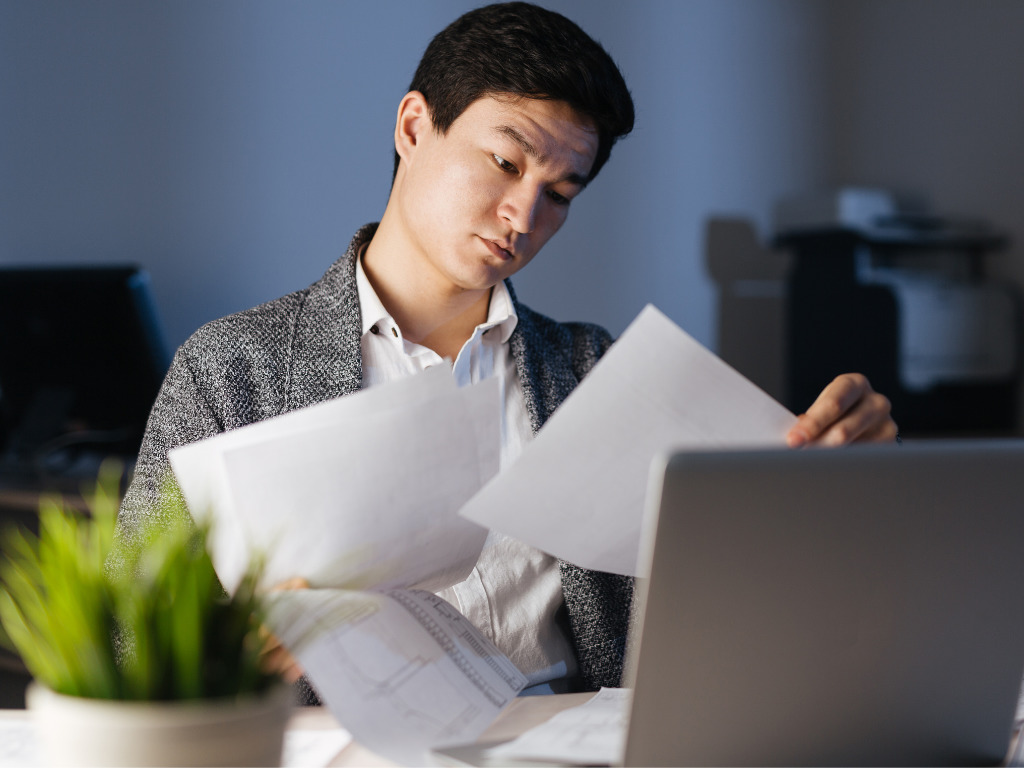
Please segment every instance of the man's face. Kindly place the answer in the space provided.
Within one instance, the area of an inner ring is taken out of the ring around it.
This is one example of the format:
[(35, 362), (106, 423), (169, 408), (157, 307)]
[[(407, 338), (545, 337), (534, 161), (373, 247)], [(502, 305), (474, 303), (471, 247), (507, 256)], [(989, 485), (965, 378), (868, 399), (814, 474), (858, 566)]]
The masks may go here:
[(427, 259), (436, 274), (448, 284), (468, 291), (489, 288), (525, 266), (565, 221), (572, 199), (581, 192), (597, 152), (598, 136), (592, 125), (563, 102), (520, 98), (484, 97), (472, 103), (454, 122), (444, 137), (432, 129), (419, 131), (414, 145), (404, 153), (400, 194), (403, 225), (411, 246)]

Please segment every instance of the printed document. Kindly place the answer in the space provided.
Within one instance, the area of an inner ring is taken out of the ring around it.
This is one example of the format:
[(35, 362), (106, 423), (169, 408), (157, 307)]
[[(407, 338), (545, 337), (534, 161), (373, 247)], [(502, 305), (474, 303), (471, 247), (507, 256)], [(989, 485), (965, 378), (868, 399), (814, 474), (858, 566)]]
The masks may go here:
[(236, 586), (252, 556), (266, 558), (262, 584), (268, 589), (295, 576), (305, 578), (314, 589), (274, 593), (269, 626), (294, 654), (331, 711), (357, 741), (389, 759), (405, 764), (422, 764), (433, 745), (474, 740), (527, 683), (525, 677), (453, 607), (431, 594), (468, 577), (488, 533), (456, 512), (499, 468), (501, 407), (496, 378), (459, 389), (448, 370), (441, 366), (423, 373), (172, 450), (171, 463), (190, 509), (197, 520), (213, 519), (213, 561), (225, 588)]
[(526, 678), (488, 639), (450, 604), (430, 592), (419, 590), (362, 591), (320, 590), (275, 593), (269, 623), (282, 642), (293, 651), (329, 709), (362, 746), (401, 765), (427, 765), (432, 747), (475, 740), (526, 685)]

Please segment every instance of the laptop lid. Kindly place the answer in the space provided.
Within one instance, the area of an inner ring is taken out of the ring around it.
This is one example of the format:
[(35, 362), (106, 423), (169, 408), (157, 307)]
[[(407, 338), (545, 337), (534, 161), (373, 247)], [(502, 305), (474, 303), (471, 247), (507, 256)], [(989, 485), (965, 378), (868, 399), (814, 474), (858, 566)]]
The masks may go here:
[(649, 512), (658, 515), (656, 533), (646, 548), (651, 577), (641, 584), (640, 642), (634, 642), (628, 668), (635, 685), (625, 759), (627, 765), (885, 765), (999, 763), (1006, 754), (1024, 666), (1024, 613), (1017, 601), (1024, 582), (1024, 441), (955, 441), (910, 445), (829, 450), (681, 453), (669, 457), (653, 476)]

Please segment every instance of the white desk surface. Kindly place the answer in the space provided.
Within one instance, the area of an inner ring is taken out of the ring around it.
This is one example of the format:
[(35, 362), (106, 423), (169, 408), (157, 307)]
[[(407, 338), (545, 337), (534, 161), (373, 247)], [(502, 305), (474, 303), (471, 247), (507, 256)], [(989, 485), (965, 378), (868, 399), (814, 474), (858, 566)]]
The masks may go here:
[[(561, 710), (586, 702), (594, 693), (580, 693), (517, 698), (481, 736), (481, 741), (493, 741), (510, 739), (543, 722)], [(303, 707), (295, 710), (288, 724), (288, 729), (301, 730), (330, 730), (338, 727), (338, 723), (325, 707)], [(396, 764), (379, 757), (357, 743), (350, 743), (328, 765), (335, 766), (392, 766)], [(23, 709), (0, 709), (0, 719), (28, 719), (29, 713)]]
[[(517, 698), (481, 736), (480, 741), (497, 741), (510, 739), (543, 722), (564, 709), (584, 703), (595, 694), (579, 693)], [(289, 722), (288, 727), (295, 730), (330, 730), (338, 727), (337, 722), (327, 709), (322, 707), (305, 707), (296, 709)], [(392, 766), (396, 764), (381, 758), (355, 742), (351, 743), (339, 752), (329, 764), (333, 766)], [(1008, 765), (1024, 765), (1024, 741), (1022, 737), (1022, 724), (1019, 720), (1015, 727), (1006, 761)], [(0, 709), (0, 719), (23, 719), (29, 716), (27, 710)]]
[[(516, 699), (481, 736), (480, 741), (496, 741), (510, 739), (543, 722), (564, 709), (584, 703), (595, 694), (592, 693), (567, 694), (521, 697)], [(325, 707), (305, 707), (296, 711), (289, 723), (289, 728), (311, 730), (337, 728), (337, 722)], [(331, 762), (330, 766), (392, 766), (396, 764), (379, 757), (355, 742), (344, 748)]]

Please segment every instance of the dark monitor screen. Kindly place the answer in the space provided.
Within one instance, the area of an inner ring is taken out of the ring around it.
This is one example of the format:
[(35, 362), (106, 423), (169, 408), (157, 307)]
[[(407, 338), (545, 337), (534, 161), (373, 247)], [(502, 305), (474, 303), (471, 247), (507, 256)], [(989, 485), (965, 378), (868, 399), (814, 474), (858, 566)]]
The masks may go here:
[(133, 266), (103, 266), (99, 267), (0, 268), (0, 442), (5, 460), (23, 463), (44, 460), (49, 453), (74, 449), (132, 455), (137, 451), (148, 414), (170, 361), (158, 324), (146, 273)]

